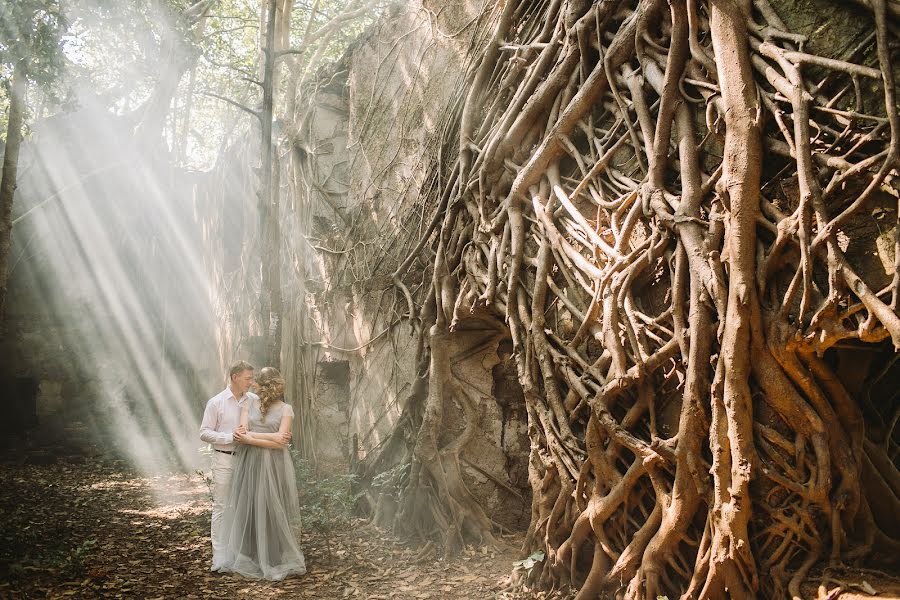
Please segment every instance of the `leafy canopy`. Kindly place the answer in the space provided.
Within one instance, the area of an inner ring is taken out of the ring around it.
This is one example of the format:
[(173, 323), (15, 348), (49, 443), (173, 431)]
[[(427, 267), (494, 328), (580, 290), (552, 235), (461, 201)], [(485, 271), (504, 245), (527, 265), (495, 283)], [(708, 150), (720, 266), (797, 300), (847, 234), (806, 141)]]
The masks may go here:
[(59, 0), (14, 0), (0, 3), (0, 81), (7, 86), (12, 77), (13, 70), (18, 63), (29, 80), (36, 83), (50, 83), (60, 74), (63, 63), (61, 48), (61, 37), (66, 27)]

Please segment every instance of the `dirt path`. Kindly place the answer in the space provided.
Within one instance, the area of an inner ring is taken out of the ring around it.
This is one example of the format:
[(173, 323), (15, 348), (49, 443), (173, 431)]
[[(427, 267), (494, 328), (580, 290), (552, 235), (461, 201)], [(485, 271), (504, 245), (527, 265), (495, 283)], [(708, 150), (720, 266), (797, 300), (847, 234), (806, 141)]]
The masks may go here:
[(173, 474), (142, 477), (117, 464), (87, 460), (76, 463), (62, 461), (47, 465), (0, 465), (0, 598), (74, 597), (79, 598), (358, 598), (362, 599), (565, 598), (558, 594), (502, 592), (504, 579), (509, 575), (521, 538), (502, 538), (504, 546), (493, 551), (471, 549), (451, 561), (429, 560), (415, 563), (416, 552), (393, 537), (357, 521), (350, 530), (332, 535), (330, 555), (324, 535), (305, 532), (302, 541), (310, 572), (304, 577), (278, 582), (259, 582), (208, 571), (211, 555), (208, 532), (210, 504), (206, 486), (197, 475)]
[[(304, 577), (278, 582), (259, 582), (207, 571), (211, 556), (208, 533), (210, 502), (205, 484), (196, 475), (172, 474), (142, 477), (115, 463), (81, 459), (77, 462), (58, 461), (44, 465), (0, 464), (0, 598), (233, 598), (408, 599), (561, 599), (570, 597), (559, 593), (503, 591), (504, 583), (518, 557), (519, 536), (501, 537), (503, 546), (492, 551), (470, 549), (452, 560), (415, 561), (417, 552), (390, 535), (374, 530), (358, 520), (351, 529), (331, 536), (331, 553), (324, 535), (305, 532), (302, 541), (310, 572)], [(864, 581), (879, 591), (878, 598), (900, 598), (900, 579), (883, 574), (861, 571), (834, 571), (834, 579), (858, 584), (839, 597), (848, 600), (868, 597), (860, 587)], [(817, 598), (815, 584), (803, 587), (809, 598)], [(838, 585), (830, 582), (829, 591)]]

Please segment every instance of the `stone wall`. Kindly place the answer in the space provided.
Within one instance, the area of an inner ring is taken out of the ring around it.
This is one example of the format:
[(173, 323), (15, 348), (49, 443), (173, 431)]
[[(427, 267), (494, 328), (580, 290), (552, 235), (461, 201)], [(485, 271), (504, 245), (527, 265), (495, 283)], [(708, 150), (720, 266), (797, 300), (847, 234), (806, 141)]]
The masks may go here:
[[(483, 43), (486, 30), (477, 6), (457, 1), (439, 7), (413, 2), (395, 9), (363, 35), (327, 78), (329, 85), (317, 91), (311, 110), (295, 125), (304, 148), (302, 185), (296, 203), (308, 202), (311, 215), (307, 237), (314, 240), (316, 255), (306, 257), (310, 315), (318, 335), (316, 393), (319, 455), (335, 457), (340, 449), (355, 448), (358, 455), (345, 459), (364, 459), (381, 449), (414, 389), (418, 336), (407, 318), (407, 302), (391, 280), (392, 273), (412, 251), (422, 227), (434, 209), (435, 194), (426, 178), (443, 127), (449, 126), (468, 67), (467, 47)], [(476, 430), (462, 454), (465, 481), (497, 521), (511, 528), (527, 526), (530, 503), (527, 470), (529, 447), (522, 394), (504, 343), (503, 325), (472, 318), (461, 322), (451, 337), (454, 370), (477, 405)], [(458, 398), (445, 411), (446, 439), (460, 435), (466, 424)], [(323, 376), (336, 362), (349, 376), (347, 413), (332, 378)], [(429, 248), (409, 270), (415, 277), (426, 277)], [(496, 339), (472, 354), (487, 327)], [(410, 291), (420, 295), (425, 286)]]

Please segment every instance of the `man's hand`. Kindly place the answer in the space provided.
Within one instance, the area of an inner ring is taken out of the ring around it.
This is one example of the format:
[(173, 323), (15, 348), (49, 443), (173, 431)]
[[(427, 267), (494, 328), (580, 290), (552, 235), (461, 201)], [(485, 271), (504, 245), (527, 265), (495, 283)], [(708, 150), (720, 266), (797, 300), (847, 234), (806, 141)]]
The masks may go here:
[(233, 438), (235, 442), (241, 443), (245, 443), (245, 440), (247, 432), (245, 427), (241, 426), (234, 430), (233, 434)]
[(281, 444), (285, 446), (289, 444), (292, 438), (292, 434), (288, 431), (289, 432), (279, 432), (278, 434), (277, 441)]

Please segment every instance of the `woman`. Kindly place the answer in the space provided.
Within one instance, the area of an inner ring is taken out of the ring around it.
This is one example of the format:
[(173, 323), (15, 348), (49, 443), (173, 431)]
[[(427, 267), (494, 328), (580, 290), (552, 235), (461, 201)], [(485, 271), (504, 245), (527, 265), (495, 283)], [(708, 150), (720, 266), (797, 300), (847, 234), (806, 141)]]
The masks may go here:
[(224, 548), (220, 564), (212, 566), (214, 570), (238, 573), (247, 577), (280, 580), (292, 574), (303, 575), (306, 571), (304, 557), (291, 527), (299, 522), (299, 503), (293, 466), (288, 450), (280, 441), (282, 433), (289, 432), (294, 415), (291, 406), (284, 402), (284, 380), (277, 369), (265, 366), (256, 377), (258, 398), (251, 396), (242, 408), (240, 426), (235, 438), (240, 444), (235, 453), (229, 505), (226, 509), (222, 525)]

